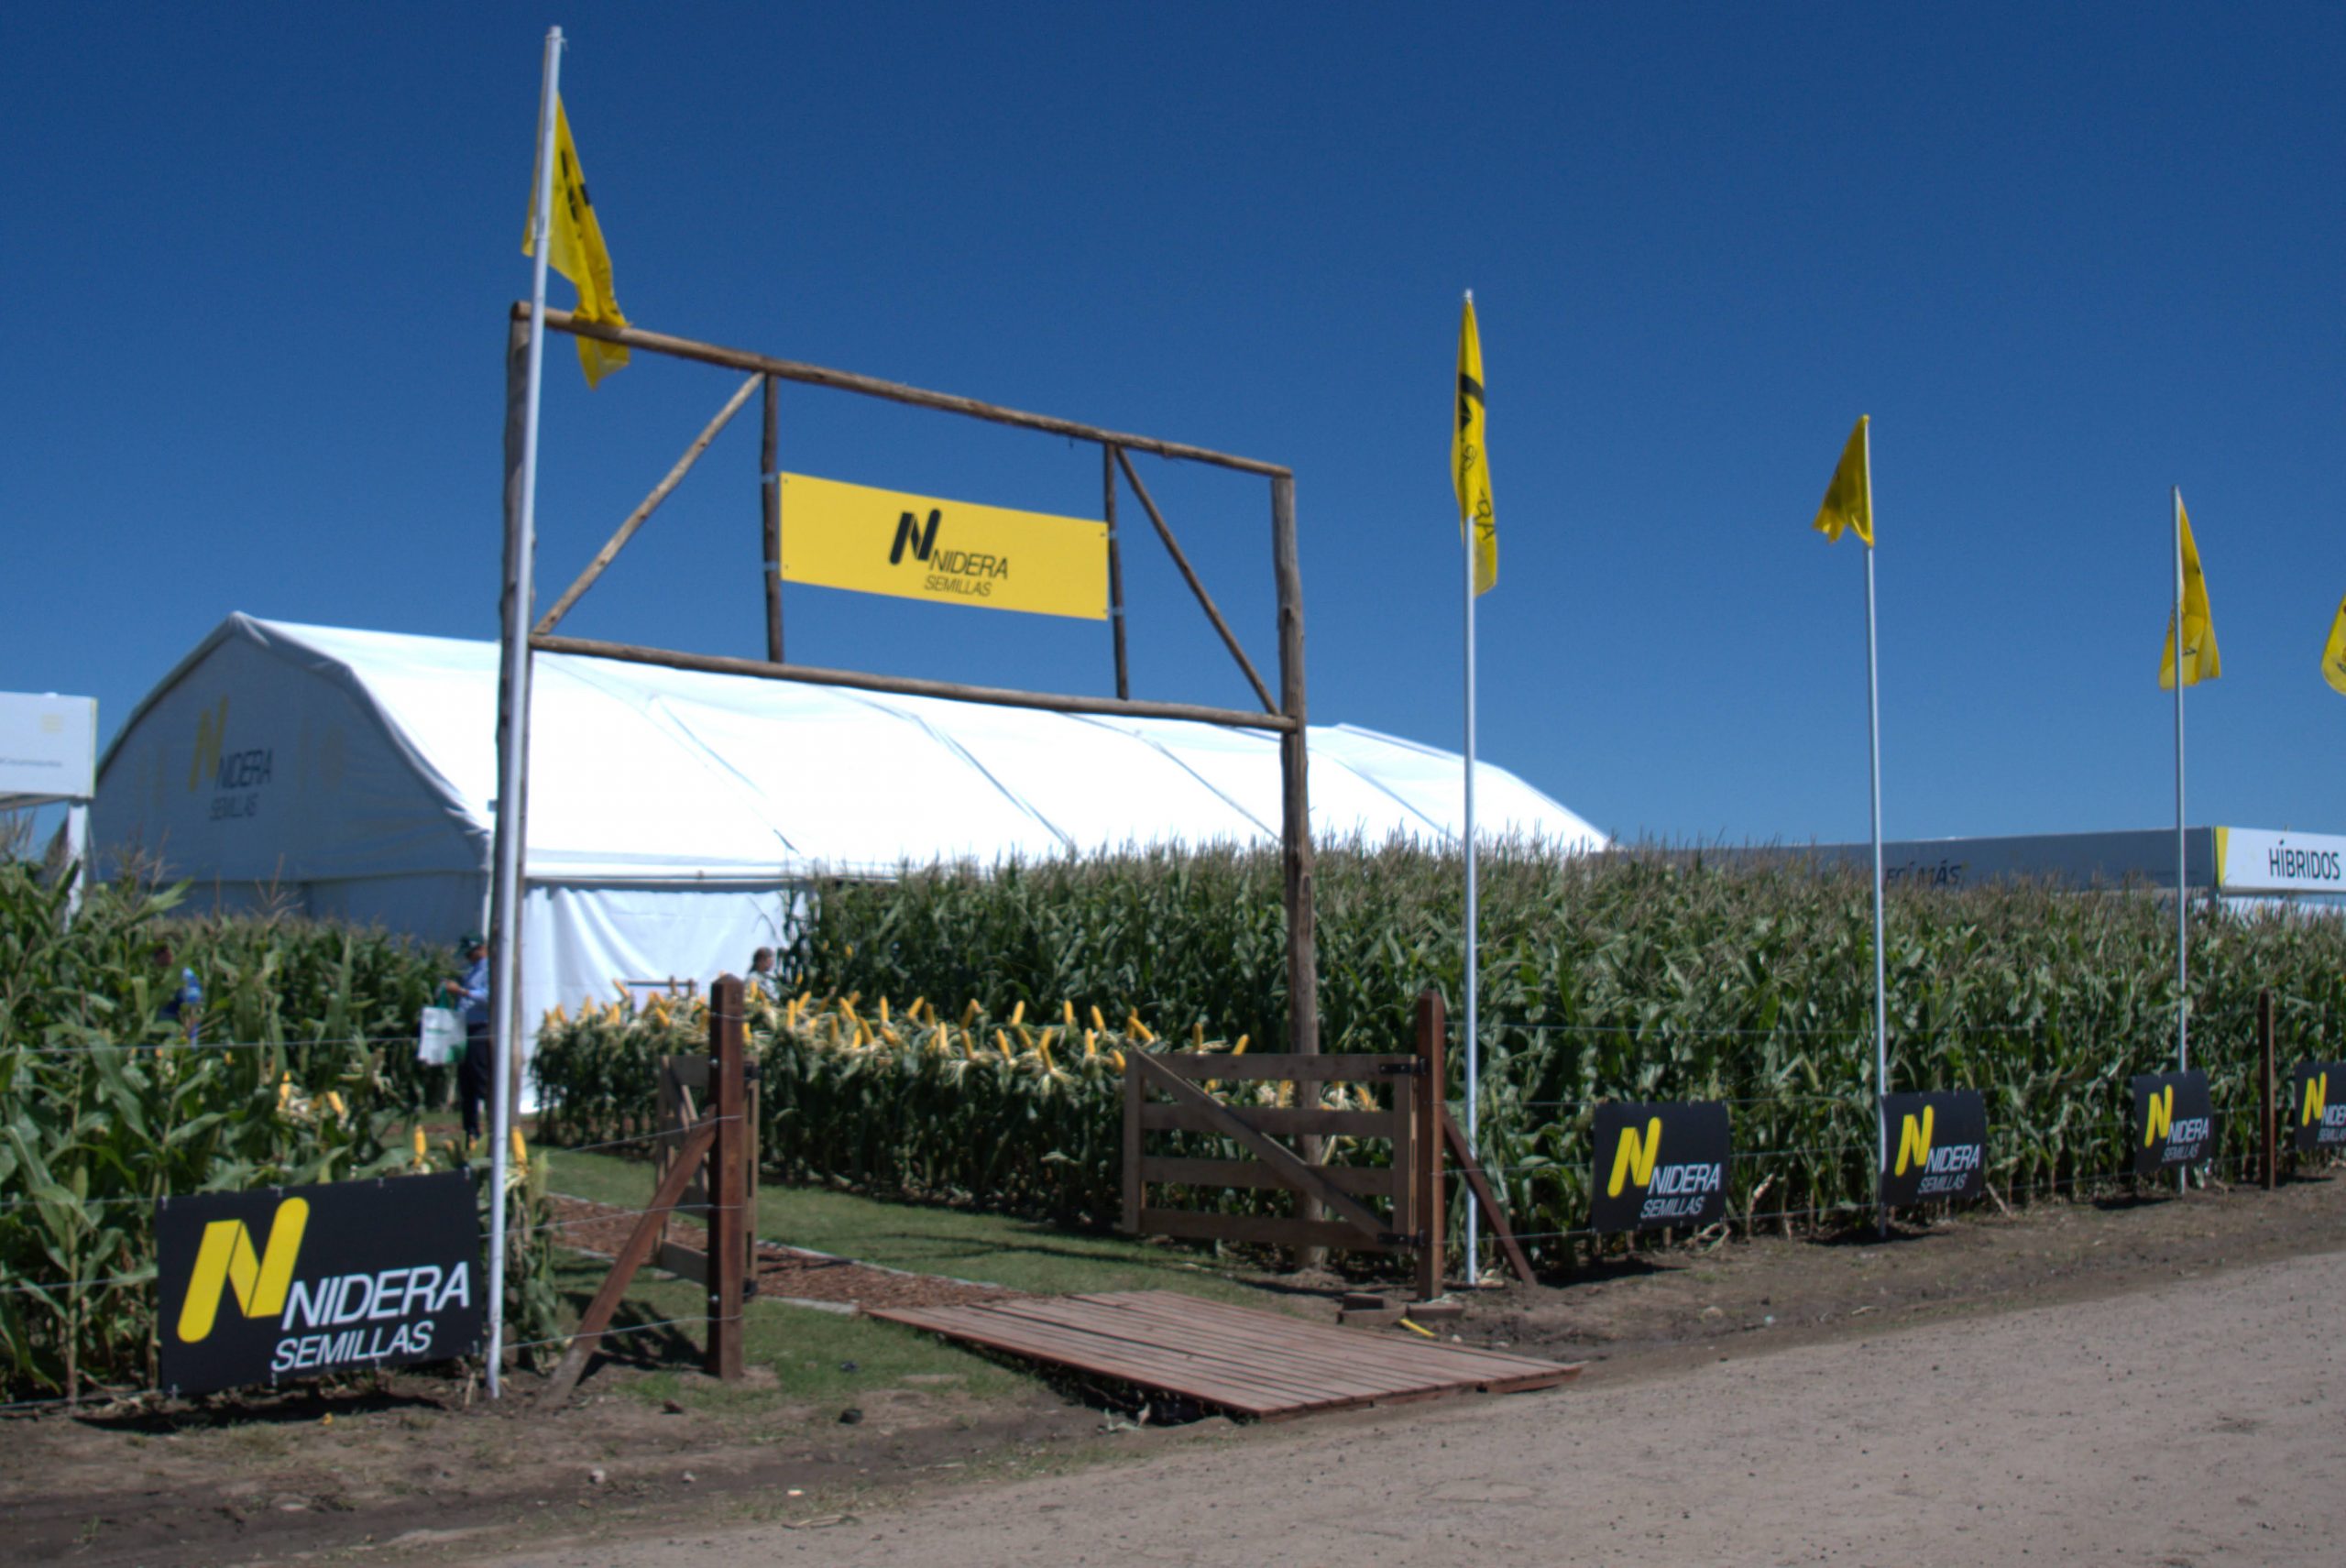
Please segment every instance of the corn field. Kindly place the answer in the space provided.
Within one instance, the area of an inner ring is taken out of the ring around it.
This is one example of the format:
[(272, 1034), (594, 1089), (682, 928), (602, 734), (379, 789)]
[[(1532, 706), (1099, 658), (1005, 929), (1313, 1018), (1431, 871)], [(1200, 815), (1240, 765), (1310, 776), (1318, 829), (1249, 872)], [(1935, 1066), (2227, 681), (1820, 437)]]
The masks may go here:
[[(1739, 1157), (1732, 1204), (1738, 1217), (1867, 1208), (1873, 1186), (1871, 915), (1868, 883), (1792, 865), (1639, 851), (1573, 859), (1519, 843), (1485, 849), (1482, 863), (1483, 1149), (1523, 1231), (1556, 1237), (1585, 1223), (1592, 1107), (1606, 1099), (1729, 1100)], [(1052, 1009), (1062, 1000), (1277, 1050), (1288, 1017), (1277, 853), (1222, 848), (943, 870), (826, 888), (788, 958), (793, 982), (821, 995), (982, 996), (1002, 1008)], [(2083, 895), (2001, 883), (1962, 889), (1892, 888), (1886, 957), (1892, 1088), (1977, 1088), (1988, 1100), (1992, 1183), (2008, 1200), (2121, 1170), (2128, 1078), (2173, 1064), (2176, 1002), (2172, 902), (2121, 890)], [(1461, 874), (1456, 856), (1356, 842), (1322, 847), (1316, 872), (1323, 1049), (1405, 1051), (1412, 997), (1423, 986), (1461, 994)], [(2256, 992), (2274, 991), (2282, 1064), (2346, 1048), (2346, 923), (2330, 916), (2194, 909), (2191, 917), (2192, 1064), (2209, 1071), (2228, 1160), (2249, 1151)], [(769, 1155), (814, 1173), (860, 1180), (874, 1156), (840, 1151), (840, 1139), (927, 1145), (949, 1126), (980, 1129), (989, 1161), (1028, 1124), (1022, 1107), (896, 1098), (885, 1124), (808, 1131), (820, 1156), (773, 1141)], [(1052, 1121), (1052, 1141), (1026, 1144), (1026, 1160), (1113, 1148), (1108, 1130), (1080, 1137)], [(1453, 1094), (1463, 1094), (1461, 1049), (1452, 1041)], [(850, 1095), (829, 1110), (862, 1116)]]
[[(0, 1398), (153, 1386), (156, 1351), (154, 1201), (162, 1197), (451, 1168), (456, 1151), (420, 1146), (405, 1129), (420, 1080), (411, 1073), (414, 1008), (443, 964), (379, 936), (291, 920), (169, 920), (181, 894), (126, 884), (94, 889), (73, 921), (65, 921), (60, 894), (20, 862), (0, 861)], [(517, 1249), (514, 1338), (541, 1338), (554, 1324), (550, 1255), (531, 1234)], [(196, 968), (207, 992), (201, 1044), (188, 1045), (182, 1022), (161, 1015), (182, 966)], [(530, 1213), (538, 1212), (543, 1170), (534, 1169)], [(368, 1038), (405, 1014), (397, 1036)]]

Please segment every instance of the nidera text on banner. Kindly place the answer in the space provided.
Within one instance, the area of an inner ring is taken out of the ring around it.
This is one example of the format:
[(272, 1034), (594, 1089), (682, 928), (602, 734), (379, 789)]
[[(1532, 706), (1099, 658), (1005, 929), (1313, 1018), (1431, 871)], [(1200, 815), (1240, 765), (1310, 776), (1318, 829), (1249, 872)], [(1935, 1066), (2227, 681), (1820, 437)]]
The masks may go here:
[[(556, 97), (555, 164), (549, 226), (548, 266), (578, 287), (576, 316), (584, 321), (621, 328), (629, 325), (616, 301), (610, 259), (586, 186), (563, 105)], [(625, 346), (582, 335), (574, 335), (582, 367), (590, 389), (607, 374), (630, 363), (630, 354)], [(532, 220), (525, 229), (523, 254), (533, 255), (534, 206), (541, 171), (533, 171), (531, 195)]]
[(2337, 1153), (2346, 1149), (2346, 1062), (2301, 1061), (2293, 1072), (2285, 1111), (2294, 1149), (2300, 1154)]
[(1474, 554), (1474, 592), (1478, 596), (1496, 586), (1498, 565), (1495, 516), (1486, 445), (1486, 415), (1484, 378), (1477, 323), (1471, 292), (1464, 302), (1458, 359), (1456, 403), (1453, 434), (1452, 468), (1464, 531)]
[(1630, 1232), (1672, 1226), (1702, 1227), (1724, 1219), (1731, 1149), (1729, 1111), (1724, 1102), (1616, 1103), (1599, 1105), (1595, 1117), (1590, 1229), (1598, 1233)]
[[(2220, 656), (2213, 629), (2209, 601), (2199, 556), (2187, 514), (2177, 498), (2175, 517), (2179, 535), (2183, 574), (2182, 617), (2184, 645), (2183, 685), (2187, 686), (2221, 676)], [(2160, 688), (2172, 690), (2176, 683), (2176, 629), (2172, 612), (2161, 663)]]
[(1880, 1202), (1892, 1207), (1933, 1201), (1975, 1199), (1984, 1190), (1986, 1122), (1984, 1097), (1976, 1091), (1892, 1093), (1882, 1096), (1887, 1166), (1880, 1174)]
[(1845, 531), (1853, 532), (1870, 549), (1874, 543), (1869, 474), (1869, 416), (1861, 415), (1854, 427), (1832, 477), (1813, 528), (1836, 543)]
[(785, 472), (780, 477), (783, 544), (782, 577), (791, 582), (978, 607), (1097, 620), (1107, 615), (1107, 530), (1103, 522), (907, 494)]
[(2206, 1073), (2196, 1070), (2140, 1075), (2131, 1079), (2132, 1168), (2136, 1176), (2150, 1177), (2166, 1168), (2197, 1165), (2213, 1156), (2216, 1139), (2209, 1082)]
[(455, 1357), (478, 1350), (486, 1315), (478, 1213), (470, 1174), (451, 1172), (162, 1200), (157, 1210), (159, 1373), (165, 1389), (179, 1395)]

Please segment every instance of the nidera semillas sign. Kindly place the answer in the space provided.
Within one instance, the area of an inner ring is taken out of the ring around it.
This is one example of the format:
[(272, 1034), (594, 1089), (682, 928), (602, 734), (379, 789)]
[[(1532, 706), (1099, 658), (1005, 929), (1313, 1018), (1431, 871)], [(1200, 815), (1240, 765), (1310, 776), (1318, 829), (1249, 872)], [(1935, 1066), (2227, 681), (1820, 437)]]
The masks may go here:
[(2286, 1110), (2293, 1147), (2300, 1154), (2328, 1153), (2346, 1149), (2346, 1062), (2307, 1061), (2300, 1062), (2293, 1073)]
[(1595, 1161), (1592, 1173), (1591, 1229), (1601, 1233), (1708, 1225), (1724, 1218), (1732, 1140), (1728, 1111), (1725, 1102), (1614, 1102), (1597, 1107), (1594, 1129)]
[(479, 1224), (471, 1175), (448, 1173), (163, 1200), (157, 1213), (161, 1380), (168, 1392), (181, 1394), (453, 1358), (477, 1351), (485, 1321)]
[(1984, 1098), (1976, 1091), (1890, 1093), (1882, 1099), (1884, 1167), (1879, 1174), (1880, 1201), (1893, 1207), (1927, 1201), (1974, 1199), (1984, 1190), (1986, 1120)]
[(2130, 1082), (2132, 1113), (2131, 1119), (2132, 1169), (2137, 1176), (2152, 1176), (2165, 1168), (2196, 1165), (2213, 1156), (2216, 1139), (2209, 1080), (2203, 1071), (2189, 1071), (2137, 1075)]
[(796, 474), (780, 475), (782, 543), (781, 576), (786, 581), (937, 602), (1095, 620), (1107, 617), (1107, 530), (1104, 522), (897, 492)]

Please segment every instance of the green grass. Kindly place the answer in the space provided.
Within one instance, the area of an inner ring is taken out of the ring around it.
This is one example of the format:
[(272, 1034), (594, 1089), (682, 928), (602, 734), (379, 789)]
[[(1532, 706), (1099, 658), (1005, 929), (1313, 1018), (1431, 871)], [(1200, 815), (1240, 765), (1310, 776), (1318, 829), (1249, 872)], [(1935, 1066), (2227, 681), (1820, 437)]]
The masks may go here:
[[(890, 1267), (995, 1284), (1024, 1291), (1051, 1294), (1163, 1288), (1249, 1305), (1269, 1305), (1266, 1293), (1211, 1266), (1210, 1255), (1141, 1243), (1111, 1234), (1065, 1229), (999, 1213), (891, 1201), (835, 1190), (767, 1184), (760, 1187), (756, 1229), (762, 1238)], [(652, 1179), (649, 1164), (598, 1153), (574, 1154), (552, 1147), (551, 1190), (630, 1209), (641, 1207), (650, 1197)]]
[[(880, 1321), (754, 1300), (745, 1306), (744, 1365), (773, 1371), (775, 1385), (751, 1382), (728, 1387), (697, 1376), (706, 1340), (701, 1288), (649, 1268), (640, 1273), (614, 1317), (615, 1329), (685, 1319), (682, 1323), (622, 1335), (606, 1342), (613, 1360), (647, 1370), (617, 1385), (632, 1397), (654, 1402), (670, 1398), (692, 1410), (718, 1414), (755, 1412), (783, 1402), (846, 1408), (875, 1389), (908, 1387), (906, 1377), (958, 1378), (949, 1385), (916, 1385), (941, 1397), (981, 1400), (1012, 1398), (1038, 1387), (1037, 1382), (979, 1354), (957, 1348), (931, 1335)], [(574, 1324), (609, 1267), (606, 1260), (566, 1252), (555, 1269), (567, 1324)]]

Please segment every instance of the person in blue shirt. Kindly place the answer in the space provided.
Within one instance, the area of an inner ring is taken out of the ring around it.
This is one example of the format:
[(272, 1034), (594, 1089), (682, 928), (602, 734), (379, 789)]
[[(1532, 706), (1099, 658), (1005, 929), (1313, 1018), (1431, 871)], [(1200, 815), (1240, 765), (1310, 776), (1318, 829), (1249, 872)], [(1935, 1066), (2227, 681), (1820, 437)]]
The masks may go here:
[[(201, 1016), (203, 998), (202, 988), (193, 969), (181, 966), (178, 984), (160, 1010), (162, 1016), (182, 1025), (186, 1042), (192, 1046), (200, 1043)], [(169, 944), (158, 944), (154, 950), (155, 959), (165, 970), (172, 966), (173, 955)]]
[(464, 1129), (468, 1145), (478, 1141), (481, 1132), (483, 1108), (492, 1089), (493, 1072), (490, 1014), (490, 980), (487, 947), (480, 936), (469, 932), (460, 938), (456, 949), (466, 967), (462, 975), (443, 983), (452, 1003), (459, 1009), (466, 1033), (466, 1051), (458, 1065), (457, 1086)]

